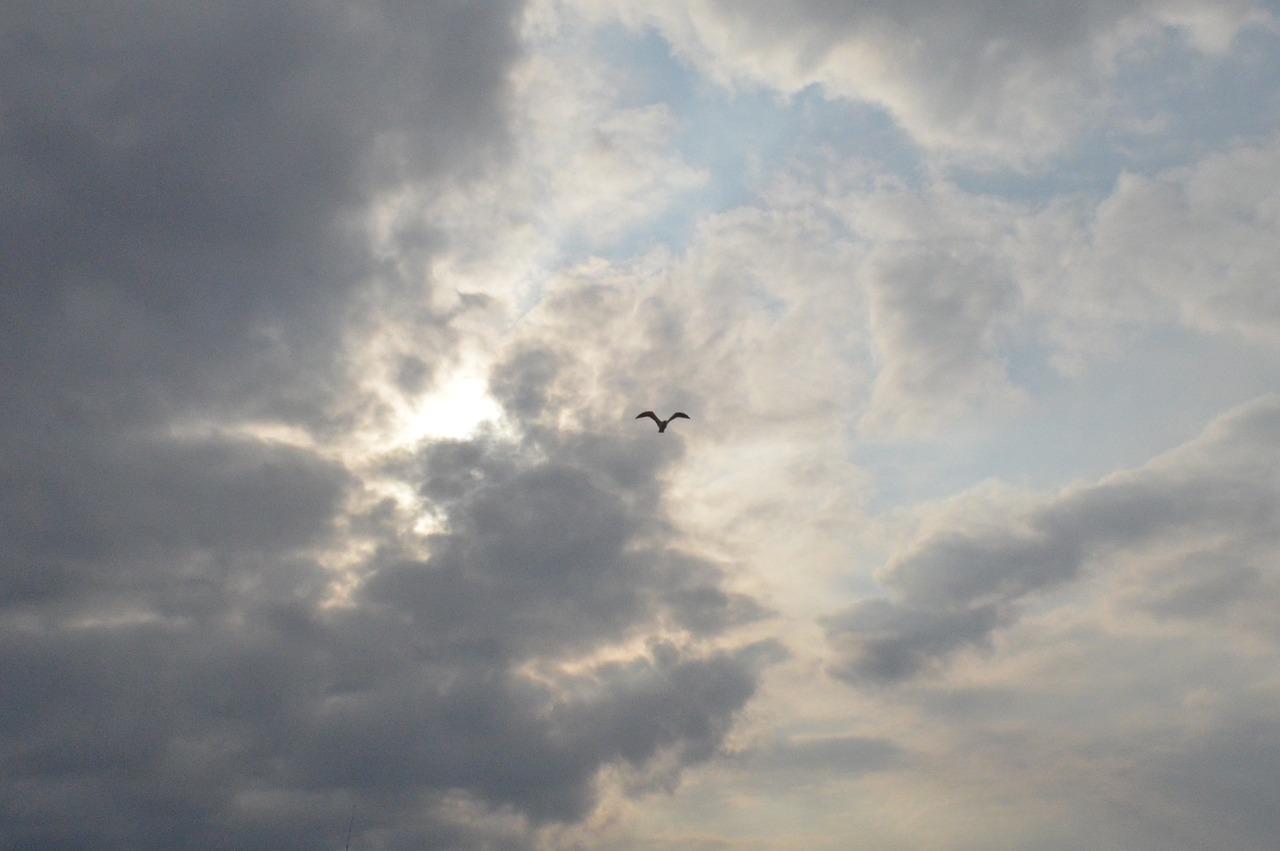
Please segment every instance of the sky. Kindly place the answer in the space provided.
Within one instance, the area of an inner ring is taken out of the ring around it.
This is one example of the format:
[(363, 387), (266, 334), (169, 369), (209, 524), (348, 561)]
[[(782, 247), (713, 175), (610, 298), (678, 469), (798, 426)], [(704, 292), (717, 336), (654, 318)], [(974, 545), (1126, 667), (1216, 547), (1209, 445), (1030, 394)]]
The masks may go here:
[[(0, 17), (0, 849), (344, 849), (355, 851), (1179, 851), (1272, 849), (1280, 823), (1280, 5), (1262, 0), (1112, 0), (1108, 3), (886, 0), (291, 0), (257, 2), (11, 0)], [(688, 413), (660, 435), (640, 411)]]

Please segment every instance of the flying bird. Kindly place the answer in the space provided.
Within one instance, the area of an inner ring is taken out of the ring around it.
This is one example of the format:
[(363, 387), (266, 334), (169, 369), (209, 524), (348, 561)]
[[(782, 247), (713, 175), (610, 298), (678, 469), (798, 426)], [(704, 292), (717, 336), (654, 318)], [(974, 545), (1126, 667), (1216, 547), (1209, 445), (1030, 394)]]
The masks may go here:
[(663, 433), (672, 420), (679, 418), (691, 419), (688, 415), (682, 412), (675, 412), (670, 417), (665, 420), (660, 419), (653, 411), (646, 411), (636, 416), (635, 420), (647, 417), (653, 419), (658, 426), (659, 433)]

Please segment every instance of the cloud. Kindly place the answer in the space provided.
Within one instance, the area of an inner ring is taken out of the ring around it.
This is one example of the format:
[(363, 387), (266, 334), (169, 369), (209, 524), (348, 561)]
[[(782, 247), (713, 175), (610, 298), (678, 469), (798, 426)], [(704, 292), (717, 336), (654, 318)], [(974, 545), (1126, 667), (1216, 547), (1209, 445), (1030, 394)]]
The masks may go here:
[[(431, 538), (429, 560), (404, 560), (382, 565), (363, 591), (372, 604), (404, 606), (424, 631), (419, 640), (448, 653), (476, 654), (499, 661), (516, 661), (550, 652), (585, 652), (603, 641), (618, 641), (661, 611), (672, 628), (713, 635), (732, 624), (734, 612), (749, 621), (762, 613), (752, 601), (722, 591), (719, 568), (699, 558), (647, 542), (671, 535), (659, 520), (654, 475), (673, 456), (658, 452), (636, 456), (605, 441), (586, 440), (559, 449), (569, 457), (531, 465), (526, 462), (500, 471), (485, 463), (486, 449), (467, 444), (435, 446), (423, 461), (427, 471), (442, 463), (453, 475), (429, 478), (423, 495), (445, 509), (446, 531)], [(459, 456), (470, 456), (475, 463), (461, 468)], [(571, 461), (580, 450), (582, 461)], [(449, 502), (436, 501), (438, 492)]]
[(1122, 291), (1139, 291), (1190, 327), (1207, 332), (1233, 332), (1274, 344), (1280, 324), (1280, 304), (1268, 277), (1280, 259), (1276, 248), (1280, 217), (1262, 187), (1280, 176), (1280, 144), (1273, 138), (1261, 144), (1244, 144), (1211, 154), (1191, 165), (1151, 177), (1123, 175), (1111, 195), (1099, 208), (1090, 235), (1097, 263), (1090, 271), (1099, 288), (1118, 285)]
[(752, 753), (749, 758), (755, 770), (780, 771), (811, 781), (816, 774), (829, 773), (841, 776), (881, 770), (891, 766), (901, 755), (900, 749), (888, 740), (847, 735), (836, 735), (805, 738), (795, 737), (774, 742)]
[[(1230, 412), (1211, 424), (1199, 438), (1133, 471), (1114, 474), (1093, 485), (1071, 488), (1053, 497), (1000, 507), (975, 503), (966, 516), (928, 528), (886, 564), (881, 578), (892, 597), (862, 601), (826, 619), (827, 632), (837, 654), (832, 672), (847, 681), (897, 681), (922, 673), (966, 648), (985, 645), (997, 629), (1010, 625), (1033, 596), (1077, 580), (1084, 572), (1118, 553), (1173, 553), (1190, 542), (1236, 538), (1215, 551), (1215, 557), (1255, 557), (1273, 542), (1278, 528), (1274, 514), (1276, 487), (1269, 472), (1280, 442), (1280, 403), (1269, 396)], [(1213, 606), (1225, 590), (1210, 582), (1195, 589), (1182, 588), (1179, 607)]]
[(252, 409), (254, 402), (284, 413), (292, 407), (288, 389), (303, 381), (313, 396), (333, 372), (334, 316), (352, 289), (376, 271), (356, 223), (358, 214), (393, 181), (416, 181), (478, 167), (501, 147), (507, 71), (515, 55), (514, 3), (491, 4), (483, 10), (370, 2), (326, 10), (295, 3), (264, 12), (246, 3), (215, 11), (141, 3), (106, 9), (91, 3), (16, 13), (5, 31), (3, 154), (3, 241), (24, 247), (3, 260), (6, 361), (25, 365), (7, 384), (29, 411), (49, 403), (32, 388), (58, 387), (99, 419), (142, 416), (170, 399)]
[(219, 584), (240, 571), (237, 562), (280, 557), (325, 543), (334, 530), (333, 522), (352, 479), (342, 467), (299, 449), (244, 440), (170, 441), (140, 439), (102, 447), (67, 445), (61, 454), (34, 453), (7, 464), (3, 474), (5, 495), (0, 502), (0, 530), (10, 549), (0, 580), (6, 602), (80, 603), (92, 607), (102, 604), (99, 596), (144, 599), (163, 610), (221, 603), (205, 597), (222, 593)]
[(849, 302), (848, 308), (865, 313), (875, 382), (861, 421), (868, 435), (919, 436), (977, 415), (989, 417), (1020, 411), (1051, 377), (1079, 378), (1100, 363), (1110, 363), (1135, 335), (1183, 333), (1205, 345), (1244, 345), (1260, 352), (1275, 347), (1276, 310), (1267, 270), (1275, 267), (1278, 223), (1263, 187), (1274, 181), (1279, 147), (1271, 136), (1201, 156), (1188, 164), (1147, 174), (1122, 173), (1103, 196), (1064, 192), (1044, 206), (966, 190), (942, 179), (914, 188), (894, 182), (822, 192), (822, 200), (848, 228), (855, 248), (848, 283), (865, 291), (865, 303)]
[[(551, 428), (567, 401), (550, 390), (566, 361), (542, 348), (511, 349), (488, 378), (507, 421), (468, 440), (375, 444), (399, 409), (432, 388), (464, 354), (461, 338), (501, 309), (490, 297), (437, 293), (433, 262), (448, 251), (433, 193), (447, 201), (494, 174), (513, 152), (511, 75), (520, 59), (521, 3), (410, 5), (372, 0), (339, 6), (233, 4), (215, 10), (142, 3), (7, 11), (0, 75), (5, 91), (0, 119), (0, 236), (17, 250), (0, 258), (0, 386), (6, 415), (0, 429), (0, 662), (8, 680), (0, 699), (0, 747), (9, 791), (0, 807), (0, 846), (336, 848), (354, 803), (357, 835), (386, 848), (533, 847), (544, 826), (582, 821), (596, 810), (602, 771), (667, 774), (712, 757), (780, 646), (735, 634), (767, 613), (731, 583), (728, 566), (687, 547), (666, 514), (661, 475), (679, 456), (679, 441), (639, 443), (590, 428)], [(662, 115), (646, 113), (610, 132), (645, 149), (666, 131)]]
[(1019, 164), (1041, 160), (1062, 149), (1075, 133), (1106, 117), (1115, 75), (1126, 54), (1145, 42), (1179, 38), (1204, 55), (1221, 57), (1241, 30), (1270, 20), (1266, 10), (1249, 0), (1224, 4), (1170, 0), (1131, 0), (1099, 6), (1038, 5), (1013, 12), (999, 2), (976, 0), (944, 6), (921, 2), (860, 2), (836, 4), (814, 1), (789, 4), (785, 11), (770, 3), (618, 4), (630, 20), (657, 26), (682, 58), (727, 83), (760, 84), (790, 94), (818, 84), (828, 96), (881, 103), (916, 141), (929, 150), (968, 160)]
[(537, 140), (525, 165), (537, 184), (528, 189), (537, 199), (533, 214), (563, 245), (583, 244), (597, 250), (619, 242), (671, 209), (677, 200), (706, 185), (709, 175), (687, 164), (669, 148), (679, 128), (666, 103), (623, 105), (622, 84), (597, 77), (593, 65), (583, 56), (569, 63), (559, 56), (555, 61), (545, 58), (526, 64), (520, 79), (528, 110), (520, 122), (528, 138)]
[(1150, 771), (1153, 781), (1174, 800), (1194, 813), (1205, 814), (1212, 813), (1214, 818), (1229, 820), (1244, 847), (1265, 848), (1279, 825), (1275, 814), (1276, 784), (1280, 777), (1280, 744), (1275, 737), (1273, 723), (1260, 719), (1235, 719), (1193, 742), (1157, 759)]
[(873, 250), (864, 271), (869, 300), (869, 320), (874, 350), (881, 364), (865, 421), (868, 426), (899, 432), (934, 428), (979, 404), (1014, 400), (1016, 396), (997, 352), (999, 329), (1010, 321), (1019, 303), (1018, 293), (1006, 265), (998, 259), (964, 247), (931, 245), (926, 240), (924, 244), (879, 246)]
[[(606, 766), (629, 766), (637, 774), (660, 762), (670, 777), (716, 753), (734, 718), (755, 692), (761, 669), (780, 658), (780, 644), (731, 637), (766, 614), (758, 602), (730, 587), (725, 567), (684, 550), (662, 513), (657, 477), (678, 454), (618, 437), (573, 432), (535, 436), (536, 447), (493, 436), (428, 445), (397, 471), (439, 515), (439, 531), (421, 541), (382, 504), (367, 517), (349, 516), (337, 498), (352, 476), (302, 450), (199, 446), (190, 457), (138, 461), (134, 485), (118, 472), (112, 484), (137, 490), (116, 504), (59, 502), (86, 530), (57, 539), (50, 527), (11, 530), (27, 548), (8, 552), (2, 662), (20, 686), (5, 691), (0, 740), (16, 791), (5, 804), (6, 836), (14, 842), (74, 841), (88, 847), (163, 847), (272, 840), (282, 847), (305, 847), (341, 828), (332, 813), (358, 799), (365, 831), (395, 830), (401, 848), (453, 829), (458, 847), (475, 847), (512, 812), (523, 826), (509, 835), (522, 848), (542, 824), (582, 820), (597, 804), (597, 774)], [(363, 578), (343, 603), (333, 599), (333, 574), (320, 563), (357, 540), (375, 549), (354, 571)], [(35, 590), (12, 587), (32, 570), (44, 570)], [(332, 533), (337, 524), (365, 535), (340, 541)], [(415, 810), (435, 813), (427, 825), (413, 827)], [(79, 572), (59, 577), (48, 568), (62, 564)], [(457, 799), (471, 815), (459, 821)]]
[[(106, 8), (84, 3), (6, 11), (0, 58), (0, 237), (18, 249), (0, 257), (0, 702), (0, 847), (340, 847), (354, 809), (353, 848), (784, 847), (986, 847), (1267, 845), (1266, 795), (1245, 787), (1270, 779), (1275, 575), (1275, 399), (1246, 404), (1169, 454), (1135, 465), (1203, 415), (1273, 385), (1275, 143), (1265, 109), (1182, 107), (1183, 95), (1268, 104), (1267, 13), (1254, 1), (1138, 0), (1105, 6), (884, 3), (295, 3), (191, 9), (144, 1)], [(694, 415), (661, 437), (630, 419), (645, 408)], [(1124, 390), (1155, 374), (1178, 393), (1160, 408)], [(1039, 493), (969, 483), (990, 474), (1048, 482)], [(912, 493), (955, 493), (943, 502), (911, 505)]]

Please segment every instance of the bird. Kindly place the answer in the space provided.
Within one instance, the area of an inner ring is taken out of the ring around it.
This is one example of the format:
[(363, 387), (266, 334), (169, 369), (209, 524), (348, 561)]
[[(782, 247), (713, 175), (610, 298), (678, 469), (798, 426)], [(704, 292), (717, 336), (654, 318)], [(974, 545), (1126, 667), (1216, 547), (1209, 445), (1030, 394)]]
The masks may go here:
[(658, 426), (659, 433), (663, 433), (672, 420), (679, 418), (691, 419), (688, 415), (682, 412), (675, 412), (670, 417), (665, 420), (660, 419), (653, 411), (645, 411), (635, 417), (635, 419), (639, 419), (647, 417), (653, 419)]

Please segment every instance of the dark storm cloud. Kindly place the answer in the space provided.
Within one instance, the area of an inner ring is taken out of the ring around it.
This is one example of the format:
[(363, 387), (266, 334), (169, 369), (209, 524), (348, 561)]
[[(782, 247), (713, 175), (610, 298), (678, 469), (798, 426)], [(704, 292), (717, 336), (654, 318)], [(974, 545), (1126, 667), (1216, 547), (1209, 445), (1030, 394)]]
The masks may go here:
[[(427, 557), (405, 557), (392, 548), (376, 560), (351, 609), (334, 620), (334, 636), (348, 648), (341, 689), (316, 717), (300, 767), (306, 776), (371, 788), (392, 786), (463, 790), (487, 804), (512, 806), (535, 822), (581, 818), (593, 807), (595, 774), (605, 764), (624, 762), (640, 768), (661, 756), (678, 767), (714, 754), (734, 715), (754, 692), (759, 670), (782, 652), (772, 643), (703, 650), (701, 642), (765, 614), (757, 602), (726, 587), (724, 568), (677, 547), (662, 511), (660, 476), (679, 456), (678, 444), (589, 432), (555, 432), (536, 426), (542, 405), (526, 406), (523, 394), (500, 394), (513, 421), (525, 423), (520, 439), (486, 435), (429, 445), (404, 468), (443, 525), (428, 541)], [(532, 371), (544, 388), (555, 378), (555, 361), (540, 350), (519, 350), (493, 371), (495, 386)], [(639, 640), (647, 646), (592, 660), (593, 650)]]
[(514, 3), (239, 3), (18, 3), (0, 13), (0, 163), (0, 242), (9, 247), (0, 261), (5, 322), (6, 393), (32, 417), (132, 418), (171, 398), (208, 400), (213, 393), (249, 408), (243, 394), (286, 396), (274, 383), (308, 376), (333, 340), (331, 316), (351, 286), (375, 271), (349, 220), (391, 180), (416, 180), (476, 166), (500, 138), (504, 75), (514, 53)]
[(282, 3), (34, 3), (21, 0), (0, 11), (0, 274), (0, 457), (3, 602), (76, 600), (127, 589), (163, 597), (171, 584), (190, 588), (212, 571), (224, 581), (251, 558), (270, 559), (321, 540), (347, 487), (341, 469), (300, 449), (218, 436), (217, 423), (252, 417), (321, 425), (342, 386), (341, 320), (354, 287), (380, 275), (353, 219), (391, 180), (427, 180), (477, 166), (501, 140), (506, 72), (515, 54), (515, 4)]
[(665, 543), (671, 534), (658, 506), (658, 474), (674, 457), (653, 443), (579, 434), (543, 436), (531, 453), (544, 459), (533, 465), (518, 451), (484, 439), (433, 445), (423, 454), (424, 495), (445, 510), (446, 531), (431, 538), (431, 558), (399, 560), (382, 566), (363, 591), (370, 602), (403, 608), (419, 625), (419, 640), (440, 652), (464, 654), (503, 663), (551, 652), (588, 649), (603, 640), (625, 637), (637, 628), (649, 629), (655, 615), (672, 628), (707, 636), (760, 617), (764, 611), (750, 598), (724, 590), (721, 567)]
[[(557, 434), (537, 425), (557, 358), (516, 355), (492, 378), (496, 393), (527, 437), (434, 444), (387, 475), (401, 477), (442, 524), (425, 543), (407, 531), (414, 521), (388, 502), (349, 516), (364, 483), (330, 455), (237, 432), (236, 423), (287, 423), (326, 437), (338, 433), (349, 374), (341, 343), (371, 328), (370, 303), (438, 335), (389, 372), (407, 394), (425, 390), (437, 368), (421, 352), (448, 352), (448, 319), (407, 300), (407, 278), (439, 244), (425, 220), (397, 233), (376, 258), (358, 220), (382, 190), (474, 175), (504, 149), (507, 74), (517, 55), (517, 2), (17, 3), (0, 15), (0, 401), (0, 772), (0, 848), (340, 847), (352, 802), (359, 801), (354, 848), (528, 847), (526, 824), (579, 819), (593, 808), (596, 772), (609, 763), (684, 765), (710, 756), (776, 650), (730, 643), (723, 632), (762, 614), (756, 603), (726, 588), (724, 568), (679, 548), (662, 514), (660, 474), (679, 454), (677, 441), (640, 444), (598, 433)], [(363, 580), (344, 605), (330, 606), (334, 563), (353, 564)]]
[(1019, 605), (1031, 595), (1075, 580), (1091, 562), (1116, 552), (1179, 546), (1191, 534), (1219, 541), (1211, 556), (1220, 567), (1190, 586), (1179, 558), (1167, 559), (1147, 576), (1147, 582), (1168, 582), (1167, 593), (1148, 591), (1149, 607), (1160, 611), (1160, 600), (1180, 612), (1211, 612), (1223, 605), (1223, 597), (1245, 593), (1250, 586), (1248, 569), (1239, 566), (1267, 551), (1280, 535), (1279, 493), (1273, 472), (1280, 457), (1280, 402), (1270, 396), (1235, 410), (1211, 425), (1200, 438), (1132, 472), (1114, 475), (1095, 485), (1073, 490), (1027, 509), (931, 532), (890, 563), (882, 581), (894, 596), (863, 601), (826, 619), (827, 632), (839, 657), (833, 672), (849, 681), (892, 681), (910, 677), (966, 647), (983, 645), (995, 630), (1016, 620)]
[(452, 662), (397, 671), (398, 677), (333, 697), (318, 706), (293, 767), (302, 781), (322, 786), (351, 786), (373, 795), (389, 789), (464, 790), (492, 806), (508, 805), (536, 821), (580, 819), (594, 806), (594, 774), (604, 764), (625, 761), (638, 767), (665, 751), (673, 751), (681, 764), (704, 760), (714, 753), (734, 714), (754, 692), (760, 653), (756, 648), (691, 656), (668, 644), (658, 643), (650, 656), (593, 666), (588, 673), (562, 680), (555, 688), (506, 673), (486, 661), (454, 656)]
[[(57, 606), (11, 600), (0, 617), (0, 666), (7, 680), (0, 703), (0, 748), (8, 774), (0, 847), (249, 847), (303, 848), (339, 842), (343, 814), (358, 800), (365, 848), (486, 847), (487, 826), (460, 821), (450, 801), (460, 795), (482, 814), (504, 809), (533, 825), (580, 819), (594, 808), (596, 775), (605, 765), (662, 766), (667, 775), (714, 755), (737, 712), (755, 692), (760, 670), (780, 657), (777, 644), (727, 643), (726, 630), (761, 617), (759, 604), (726, 588), (724, 568), (677, 547), (659, 508), (656, 480), (674, 456), (656, 450), (647, 460), (632, 440), (614, 435), (540, 435), (535, 446), (491, 437), (429, 446), (404, 472), (441, 511), (442, 530), (427, 541), (425, 557), (390, 556), (411, 548), (386, 519), (370, 524), (381, 551), (364, 566), (366, 579), (346, 606), (322, 606), (328, 573), (314, 563), (318, 534), (335, 509), (310, 508), (293, 519), (276, 515), (288, 533), (238, 540), (221, 525), (186, 527), (156, 541), (159, 552), (126, 550), (83, 560), (109, 576), (82, 576), (86, 585), (114, 578), (117, 585), (64, 617)], [(345, 480), (323, 465), (274, 480), (261, 451), (238, 478), (196, 501), (215, 509), (229, 497), (266, 512), (262, 497), (290, 482), (328, 499)], [(173, 521), (168, 510), (122, 507), (121, 516)], [(145, 565), (144, 576), (125, 583), (134, 563)], [(204, 463), (209, 476), (230, 462)]]
[[(341, 341), (372, 322), (357, 307), (405, 293), (396, 262), (382, 263), (353, 223), (380, 191), (400, 181), (450, 180), (477, 170), (503, 145), (505, 78), (515, 54), (516, 3), (358, 3), (335, 4), (17, 4), (0, 13), (0, 232), (8, 249), (0, 260), (4, 417), (0, 427), (0, 766), (0, 848), (340, 847), (352, 803), (358, 803), (354, 848), (528, 848), (536, 825), (580, 819), (594, 808), (598, 772), (611, 764), (673, 772), (712, 755), (778, 648), (732, 641), (727, 631), (763, 616), (760, 605), (728, 587), (724, 567), (680, 548), (663, 513), (661, 477), (682, 444), (549, 429), (541, 418), (567, 402), (550, 390), (562, 358), (538, 349), (516, 351), (492, 376), (492, 389), (524, 436), (435, 443), (384, 474), (414, 489), (441, 526), (425, 542), (407, 530), (416, 521), (388, 501), (350, 515), (365, 483), (331, 456), (235, 431), (246, 419), (336, 434), (334, 403), (349, 391)], [(390, 376), (407, 394), (423, 391), (437, 368), (418, 354), (404, 354)], [(392, 240), (405, 266), (419, 268), (436, 244), (425, 224)], [(333, 564), (353, 565), (361, 580), (344, 603), (332, 605)], [(426, 315), (427, 351), (448, 349), (447, 318)]]
[[(606, 637), (618, 635), (656, 605), (665, 605), (673, 625), (696, 632), (717, 632), (736, 599), (720, 591), (718, 572), (693, 557), (654, 548), (634, 548), (643, 530), (618, 497), (596, 483), (580, 468), (547, 464), (522, 472), (506, 483), (486, 488), (449, 515), (455, 531), (435, 538), (430, 562), (399, 562), (382, 568), (368, 587), (369, 600), (406, 606), (421, 622), (432, 643), (459, 653), (473, 649), (502, 658), (540, 653), (552, 648), (577, 645), (585, 648)], [(738, 606), (744, 616), (756, 613), (745, 601)]]
[(163, 595), (172, 582), (183, 587), (190, 579), (178, 563), (195, 555), (213, 553), (224, 559), (278, 555), (318, 542), (328, 531), (349, 481), (344, 470), (305, 451), (242, 440), (157, 441), (121, 439), (90, 447), (69, 443), (62, 453), (20, 455), (0, 469), (0, 534), (8, 546), (0, 579), (0, 594), (7, 603), (33, 599), (89, 599), (98, 593), (141, 592)]

